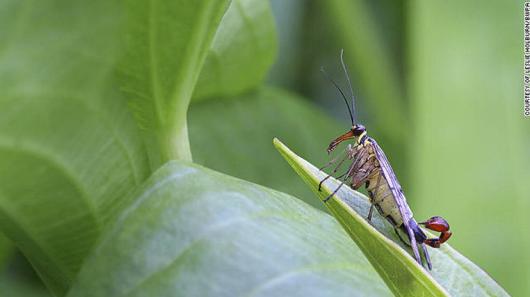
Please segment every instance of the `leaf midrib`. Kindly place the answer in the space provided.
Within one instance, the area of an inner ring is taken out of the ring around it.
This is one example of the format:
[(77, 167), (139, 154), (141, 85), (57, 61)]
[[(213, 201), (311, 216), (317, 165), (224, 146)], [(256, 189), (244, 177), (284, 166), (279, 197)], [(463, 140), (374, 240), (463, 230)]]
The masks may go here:
[[(185, 112), (190, 101), (194, 85), (200, 73), (200, 68), (205, 59), (199, 60), (199, 56), (205, 52), (200, 50), (204, 44), (201, 41), (208, 31), (208, 18), (212, 13), (215, 6), (209, 2), (205, 2), (202, 7), (198, 9), (199, 14), (192, 26), (191, 38), (184, 50), (184, 53), (181, 60), (183, 62), (176, 73), (174, 86), (172, 91), (168, 95), (168, 106), (166, 106), (159, 86), (157, 50), (158, 46), (157, 42), (156, 10), (156, 6), (157, 0), (149, 0), (149, 18), (148, 22), (149, 26), (149, 50), (150, 68), (151, 84), (153, 88), (153, 94), (157, 119), (161, 127), (165, 127), (168, 121), (170, 123), (168, 129), (174, 128), (174, 121), (177, 121), (179, 115), (185, 117)], [(171, 113), (166, 115), (163, 110), (167, 110)], [(199, 62), (198, 66), (195, 62)]]
[(148, 35), (149, 41), (148, 47), (149, 51), (150, 69), (151, 84), (153, 89), (153, 95), (154, 101), (156, 118), (163, 127), (165, 118), (163, 115), (163, 102), (160, 101), (164, 99), (160, 96), (158, 73), (158, 64), (156, 52), (156, 33), (155, 16), (154, 18), (155, 10), (155, 2), (158, 0), (150, 0), (148, 5), (149, 5), (148, 23), (149, 25)]

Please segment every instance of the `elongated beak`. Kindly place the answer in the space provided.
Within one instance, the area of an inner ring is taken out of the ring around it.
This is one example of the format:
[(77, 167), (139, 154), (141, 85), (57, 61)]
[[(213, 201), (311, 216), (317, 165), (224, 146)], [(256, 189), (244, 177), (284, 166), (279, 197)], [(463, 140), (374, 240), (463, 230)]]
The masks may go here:
[(332, 152), (340, 143), (346, 140), (354, 138), (354, 135), (352, 130), (349, 130), (349, 131), (340, 136), (334, 140), (330, 143), (327, 149), (328, 154)]

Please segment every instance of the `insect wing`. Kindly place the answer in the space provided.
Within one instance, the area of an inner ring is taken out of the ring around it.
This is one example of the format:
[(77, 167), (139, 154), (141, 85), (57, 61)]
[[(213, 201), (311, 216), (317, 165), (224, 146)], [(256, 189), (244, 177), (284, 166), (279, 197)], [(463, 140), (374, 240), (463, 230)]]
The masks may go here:
[(389, 184), (391, 190), (401, 216), (403, 220), (403, 224), (411, 242), (411, 246), (416, 259), (421, 266), (421, 257), (420, 257), (415, 237), (412, 229), (409, 224), (409, 221), (412, 217), (412, 212), (406, 203), (406, 199), (403, 193), (400, 185), (394, 172), (383, 151), (374, 139), (368, 138), (371, 143), (385, 178)]
[(408, 206), (406, 199), (402, 191), (401, 186), (398, 181), (396, 176), (386, 156), (381, 148), (374, 139), (370, 138), (370, 142), (371, 142), (378, 161), (385, 177), (389, 184), (390, 188), (398, 206), (399, 210), (404, 222), (408, 222), (408, 220), (412, 218), (413, 215), (412, 212)]

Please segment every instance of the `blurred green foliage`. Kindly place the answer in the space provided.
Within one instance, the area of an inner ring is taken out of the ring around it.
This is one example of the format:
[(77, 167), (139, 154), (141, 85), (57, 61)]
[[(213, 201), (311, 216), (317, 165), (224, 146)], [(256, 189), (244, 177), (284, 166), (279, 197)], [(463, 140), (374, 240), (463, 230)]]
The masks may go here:
[[(232, 14), (241, 17), (218, 32), (204, 62), (205, 70), (200, 74), (189, 114), (189, 134), (194, 161), (211, 168), (292, 194), (317, 207), (322, 206), (275, 151), (270, 142), (275, 135), (314, 164), (323, 164), (327, 159), (325, 148), (330, 140), (348, 128), (347, 114), (337, 92), (318, 72), (321, 65), (345, 86), (338, 62), (340, 49), (344, 48), (356, 95), (359, 118), (387, 152), (417, 218), (442, 215), (448, 219), (455, 234), (449, 243), (488, 272), (514, 296), (530, 295), (530, 257), (527, 252), (530, 248), (529, 183), (530, 169), (528, 122), (522, 118), (521, 63), (522, 2), (490, 1), (368, 1), (364, 0), (296, 1), (271, 0), (277, 31), (270, 24), (270, 12), (262, 0), (253, 9), (240, 0)], [(89, 230), (71, 254), (62, 255), (68, 276), (74, 275), (81, 262), (80, 254), (87, 254), (99, 232), (100, 223), (110, 219), (122, 203), (109, 199), (141, 183), (150, 173), (141, 140), (132, 136), (137, 130), (129, 113), (114, 114), (126, 105), (121, 93), (107, 84), (114, 81), (113, 65), (118, 58), (115, 40), (121, 33), (120, 21), (123, 16), (115, 4), (97, 0), (89, 9), (79, 3), (2, 0), (0, 8), (1, 36), (0, 73), (2, 92), (2, 112), (30, 110), (15, 118), (2, 117), (2, 143), (23, 143), (26, 137), (53, 153), (65, 148), (58, 144), (68, 140), (81, 144), (82, 148), (69, 147), (66, 162), (85, 177), (94, 175), (87, 184), (93, 185), (119, 171), (119, 177), (108, 192), (96, 190), (88, 195), (101, 203), (102, 214), (91, 223), (82, 220)], [(46, 292), (6, 239), (0, 239), (0, 263), (3, 269), (0, 279), (0, 294), (10, 296), (46, 296)], [(110, 149), (106, 141), (117, 137), (130, 151), (122, 151), (118, 143), (109, 146), (121, 159), (106, 156), (89, 161), (83, 156), (102, 148)], [(262, 79), (274, 56), (275, 33), (278, 37), (278, 56), (266, 83), (290, 90), (301, 96), (271, 87), (254, 87)], [(38, 128), (55, 129), (61, 137), (55, 140), (35, 137), (34, 120), (41, 118)], [(68, 227), (45, 241), (56, 243), (54, 253), (70, 244), (61, 240)], [(52, 211), (41, 217), (32, 217), (28, 208), (26, 217), (38, 225), (56, 215)], [(66, 207), (73, 220), (82, 219), (86, 211)], [(55, 199), (53, 188), (40, 188), (39, 197)], [(16, 181), (22, 172), (3, 172), (2, 180)], [(133, 155), (135, 171), (122, 170), (129, 156)], [(91, 123), (109, 133), (93, 137)], [(23, 167), (34, 168), (35, 164), (26, 158), (19, 158)], [(44, 164), (34, 177), (41, 178), (47, 173)], [(90, 171), (78, 164), (79, 160), (92, 165)], [(81, 52), (75, 43), (87, 38)], [(21, 238), (13, 231), (10, 238)], [(116, 130), (129, 132), (115, 135)], [(90, 172), (106, 172), (102, 176)]]
[(455, 234), (450, 243), (487, 271), (517, 297), (530, 295), (530, 253), (530, 217), (527, 212), (530, 208), (530, 158), (528, 152), (530, 141), (530, 120), (522, 117), (522, 5), (520, 1), (467, 1), (429, 2), (411, 1), (409, 26), (410, 42), (408, 59), (410, 63), (409, 83), (414, 127), (413, 142), (410, 164), (410, 195), (417, 217), (426, 217), (433, 214), (444, 215), (450, 222)]
[(271, 147), (271, 140), (275, 137), (289, 140), (289, 145), (297, 149), (300, 154), (312, 159), (317, 164), (324, 164), (329, 160), (324, 152), (327, 145), (328, 135), (333, 135), (343, 130), (331, 118), (298, 96), (275, 88), (264, 87), (260, 90), (227, 100), (213, 100), (192, 105), (189, 116), (190, 140), (195, 162), (226, 173), (291, 194), (320, 209), (325, 209), (307, 186), (299, 182), (299, 178), (291, 173), (287, 164)]

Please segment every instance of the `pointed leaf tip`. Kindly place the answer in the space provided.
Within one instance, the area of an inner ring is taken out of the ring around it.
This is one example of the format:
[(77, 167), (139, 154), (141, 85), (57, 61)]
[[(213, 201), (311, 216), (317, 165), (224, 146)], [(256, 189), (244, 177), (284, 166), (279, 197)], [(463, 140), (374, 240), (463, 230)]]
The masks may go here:
[[(325, 203), (330, 212), (341, 224), (345, 230), (360, 248), (388, 286), (396, 295), (413, 296), (439, 296), (458, 295), (489, 296), (509, 296), (506, 292), (486, 273), (447, 244), (438, 249), (429, 249), (434, 269), (430, 272), (421, 267), (410, 255), (410, 248), (402, 243), (396, 234), (393, 227), (375, 211), (370, 223), (365, 219), (371, 205), (367, 197), (349, 187), (342, 187), (332, 199)], [(318, 184), (327, 175), (316, 167), (297, 155), (275, 137), (273, 143), (283, 157), (321, 200), (325, 199), (341, 183), (332, 177), (323, 184), (322, 191), (318, 191)]]

